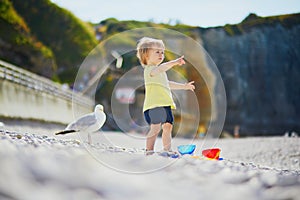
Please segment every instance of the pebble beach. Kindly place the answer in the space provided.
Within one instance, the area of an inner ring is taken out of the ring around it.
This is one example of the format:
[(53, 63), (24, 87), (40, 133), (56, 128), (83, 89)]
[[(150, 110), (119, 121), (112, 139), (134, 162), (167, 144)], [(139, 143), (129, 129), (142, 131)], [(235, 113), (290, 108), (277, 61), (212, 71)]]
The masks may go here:
[[(210, 160), (199, 157), (195, 158), (185, 155), (178, 159), (167, 158), (155, 155), (145, 156), (142, 151), (144, 144), (143, 138), (134, 134), (127, 134), (116, 132), (100, 132), (93, 134), (93, 145), (85, 143), (86, 137), (82, 135), (73, 134), (62, 136), (54, 136), (55, 132), (63, 128), (63, 126), (55, 126), (24, 124), (19, 125), (7, 124), (0, 129), (0, 199), (40, 200), (57, 200), (130, 199), (134, 200), (143, 199), (176, 199), (233, 200), (237, 199), (250, 200), (300, 200), (300, 137), (256, 137), (244, 138), (192, 140), (174, 137), (173, 142), (173, 148), (181, 144), (188, 144), (192, 143), (197, 145), (195, 155), (201, 155), (201, 150), (208, 147), (217, 147), (221, 149), (221, 156), (224, 160)], [(159, 137), (155, 148), (159, 149), (161, 144)]]

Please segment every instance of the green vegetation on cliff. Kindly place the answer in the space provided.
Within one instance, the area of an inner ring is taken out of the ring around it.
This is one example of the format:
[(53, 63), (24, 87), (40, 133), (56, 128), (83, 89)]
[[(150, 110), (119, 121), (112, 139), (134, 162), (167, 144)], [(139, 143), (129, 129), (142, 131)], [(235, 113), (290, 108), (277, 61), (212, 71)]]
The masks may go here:
[(121, 32), (134, 29), (141, 28), (151, 27), (158, 28), (170, 29), (178, 31), (189, 36), (193, 37), (193, 31), (195, 27), (187, 25), (181, 24), (177, 24), (173, 26), (168, 24), (161, 24), (163, 23), (158, 24), (151, 22), (143, 22), (131, 20), (127, 21), (118, 21), (117, 19), (113, 18), (109, 18), (105, 20), (104, 20), (97, 25), (96, 33), (101, 35), (101, 38), (104, 39), (108, 38), (108, 37)]
[(25, 68), (36, 73), (65, 82), (73, 82), (75, 78), (78, 68), (84, 59), (97, 44), (93, 27), (89, 24), (81, 21), (68, 11), (59, 7), (47, 0), (28, 0), (24, 1), (14, 0), (0, 0), (0, 58), (7, 61)]
[(94, 32), (91, 26), (81, 21), (68, 11), (59, 7), (47, 0), (25, 0), (27, 1), (12, 0), (14, 6), (17, 11), (24, 19), (36, 37), (45, 44), (51, 48), (55, 55), (57, 64), (60, 70), (58, 75), (63, 81), (72, 82), (74, 79), (78, 68), (85, 57), (95, 47), (97, 43)]
[[(49, 77), (52, 77), (56, 68), (52, 51), (42, 43), (37, 40), (33, 37), (29, 28), (26, 23), (23, 19), (16, 11), (9, 0), (0, 0), (0, 43), (1, 47), (0, 52), (0, 58), (18, 65), (20, 65), (25, 68), (36, 73)], [(43, 70), (39, 69), (38, 65), (43, 65)]]
[(289, 29), (290, 28), (300, 23), (300, 13), (296, 14), (292, 14), (276, 16), (264, 17), (260, 17), (255, 14), (251, 13), (240, 23), (239, 24), (231, 25), (228, 24), (224, 26), (224, 29), (228, 35), (232, 36), (236, 35), (240, 35), (249, 31), (254, 28), (261, 28), (265, 27), (276, 26), (276, 24), (280, 24), (284, 27)]

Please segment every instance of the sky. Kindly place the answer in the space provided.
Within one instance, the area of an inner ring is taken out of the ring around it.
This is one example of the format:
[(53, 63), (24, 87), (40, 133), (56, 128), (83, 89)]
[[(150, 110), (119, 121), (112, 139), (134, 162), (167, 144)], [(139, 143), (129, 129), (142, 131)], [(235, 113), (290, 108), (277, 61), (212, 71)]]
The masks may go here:
[(53, 3), (72, 12), (76, 16), (84, 21), (98, 23), (105, 19), (113, 17), (119, 20), (127, 20), (148, 21), (150, 20), (157, 23), (167, 23), (174, 24), (178, 22), (189, 25), (196, 26), (205, 27), (222, 26), (226, 24), (235, 24), (241, 22), (250, 13), (254, 13), (261, 17), (296, 13), (300, 13), (300, 0), (51, 0)]

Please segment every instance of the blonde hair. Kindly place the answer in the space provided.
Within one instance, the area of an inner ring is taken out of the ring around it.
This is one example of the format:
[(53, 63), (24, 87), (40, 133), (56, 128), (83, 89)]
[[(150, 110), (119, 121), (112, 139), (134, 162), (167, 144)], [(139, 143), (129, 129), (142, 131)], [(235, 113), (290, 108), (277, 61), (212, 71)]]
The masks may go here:
[(144, 37), (140, 39), (137, 44), (137, 56), (140, 62), (143, 66), (146, 65), (147, 65), (147, 58), (149, 50), (155, 47), (159, 47), (160, 48), (165, 49), (165, 48), (164, 44), (162, 40), (146, 37)]

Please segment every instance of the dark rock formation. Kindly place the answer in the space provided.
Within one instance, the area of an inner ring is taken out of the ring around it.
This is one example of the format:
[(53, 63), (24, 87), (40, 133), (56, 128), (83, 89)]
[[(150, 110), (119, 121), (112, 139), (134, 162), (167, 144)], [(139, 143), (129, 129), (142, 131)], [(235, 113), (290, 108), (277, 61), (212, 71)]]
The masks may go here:
[(227, 96), (228, 107), (225, 128), (232, 132), (234, 125), (240, 125), (242, 134), (282, 134), (286, 131), (293, 130), (300, 131), (300, 46), (300, 14), (296, 14), (291, 17), (279, 17), (261, 18), (251, 14), (240, 24), (229, 26), (204, 29), (200, 29), (201, 37), (205, 48), (213, 59), (219, 69), (225, 85)]

